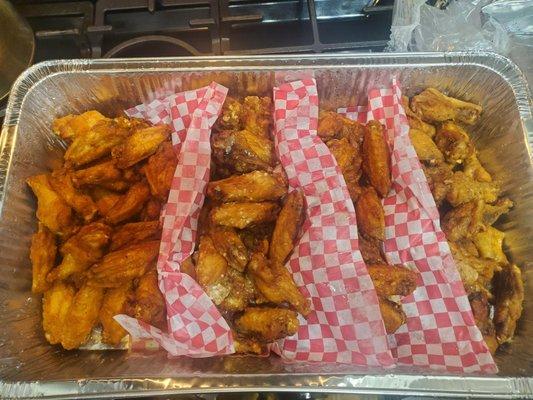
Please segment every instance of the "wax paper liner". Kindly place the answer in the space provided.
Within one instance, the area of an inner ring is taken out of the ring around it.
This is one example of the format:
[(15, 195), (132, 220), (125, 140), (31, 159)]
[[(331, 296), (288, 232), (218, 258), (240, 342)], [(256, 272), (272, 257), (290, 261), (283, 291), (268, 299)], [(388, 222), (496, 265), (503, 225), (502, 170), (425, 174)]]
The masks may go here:
[(302, 189), (305, 197), (307, 218), (303, 228), (303, 234), (287, 265), (304, 296), (311, 300), (311, 312), (307, 319), (299, 316), (300, 326), (296, 334), (274, 344), (271, 349), (287, 360), (349, 363), (363, 365), (392, 366), (394, 361), (388, 348), (386, 332), (380, 315), (378, 300), (370, 277), (358, 249), (357, 228), (354, 207), (349, 195), (344, 179), (334, 158), (327, 147), (317, 135), (318, 113), (318, 97), (315, 79), (308, 78), (281, 85), (274, 89), (274, 114), (276, 149), (289, 181), (290, 190)]
[(229, 326), (204, 290), (189, 275), (180, 272), (180, 263), (193, 253), (194, 248), (198, 216), (204, 200), (204, 189), (209, 180), (211, 152), (210, 139), (211, 128), (219, 115), (228, 89), (214, 82), (209, 86), (172, 95), (161, 100), (155, 100), (146, 105), (140, 105), (126, 111), (127, 116), (146, 119), (155, 124), (164, 123), (172, 126), (172, 143), (179, 152), (178, 164), (175, 171), (167, 203), (161, 216), (163, 226), (160, 250), (157, 265), (160, 289), (166, 300), (168, 333), (126, 315), (119, 315), (114, 318), (137, 340), (153, 339), (173, 356), (183, 355), (194, 357), (204, 357), (234, 353), (233, 340)]
[(359, 107), (337, 110), (350, 118), (363, 123), (369, 120), (376, 120), (385, 125), (391, 156), (393, 187), (388, 197), (383, 200), (386, 226), (384, 248), (388, 261), (392, 264), (406, 264), (419, 272), (418, 286), (413, 294), (402, 299), (403, 308), (407, 316), (407, 322), (394, 334), (389, 336), (390, 349), (398, 364), (412, 365), (463, 373), (479, 372), (496, 373), (497, 368), (480, 332), (475, 323), (467, 296), (444, 234), (441, 229), (438, 211), (416, 153), (409, 137), (409, 126), (401, 101), (401, 89), (394, 79), (390, 88), (370, 90), (368, 96), (368, 109)]

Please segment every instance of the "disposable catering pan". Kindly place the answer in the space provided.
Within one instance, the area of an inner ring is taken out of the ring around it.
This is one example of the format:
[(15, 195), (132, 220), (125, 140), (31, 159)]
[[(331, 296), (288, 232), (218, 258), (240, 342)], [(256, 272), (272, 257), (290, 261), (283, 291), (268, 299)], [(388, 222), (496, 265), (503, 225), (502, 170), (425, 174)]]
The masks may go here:
[[(533, 171), (528, 143), (533, 137), (533, 124), (527, 84), (517, 67), (503, 56), (485, 53), (412, 54), (377, 54), (198, 58), (134, 59), (54, 61), (39, 63), (23, 73), (14, 86), (9, 101), (0, 144), (0, 387), (4, 397), (64, 396), (117, 397), (258, 390), (279, 391), (377, 393), (385, 394), (524, 398), (533, 395), (533, 242), (531, 233), (533, 224)], [(388, 84), (392, 76), (397, 76), (406, 94), (411, 95), (431, 86), (462, 99), (481, 104), (484, 110), (472, 133), (482, 161), (490, 172), (502, 183), (504, 194), (517, 204), (498, 226), (506, 232), (507, 249), (512, 261), (521, 266), (526, 284), (525, 310), (516, 338), (510, 347), (496, 356), (500, 371), (498, 376), (459, 376), (402, 368), (374, 370), (347, 365), (285, 364), (276, 357), (237, 357), (198, 359), (169, 359), (163, 352), (109, 351), (64, 351), (47, 343), (42, 335), (40, 299), (31, 295), (31, 270), (28, 256), (31, 235), (36, 227), (34, 199), (25, 183), (26, 177), (48, 170), (58, 161), (64, 146), (50, 130), (54, 117), (96, 109), (107, 115), (116, 115), (131, 106), (213, 78), (242, 94), (271, 91), (276, 70), (296, 77), (302, 69), (314, 73), (317, 80), (321, 105), (328, 108), (364, 103), (367, 88)]]

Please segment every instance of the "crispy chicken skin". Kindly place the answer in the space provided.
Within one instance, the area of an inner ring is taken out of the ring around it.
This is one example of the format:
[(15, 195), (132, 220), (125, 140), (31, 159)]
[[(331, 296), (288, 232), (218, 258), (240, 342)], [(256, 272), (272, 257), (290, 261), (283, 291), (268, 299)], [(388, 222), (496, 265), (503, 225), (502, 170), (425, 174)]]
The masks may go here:
[(500, 192), (499, 187), (495, 184), (491, 182), (480, 182), (473, 179), (461, 171), (457, 171), (452, 176), (446, 198), (450, 204), (454, 207), (472, 200), (480, 199), (487, 203), (492, 203), (496, 201)]
[(237, 331), (242, 334), (266, 342), (271, 342), (286, 336), (292, 336), (297, 332), (299, 325), (296, 312), (287, 309), (279, 308), (265, 308), (251, 307), (246, 309), (242, 315), (236, 319), (235, 323)]
[(470, 201), (452, 209), (445, 214), (443, 218), (443, 229), (449, 241), (457, 241), (463, 238), (471, 238), (485, 228), (483, 221), (483, 213), (484, 205), (482, 201)]
[(117, 145), (112, 149), (111, 153), (117, 167), (122, 169), (127, 168), (148, 157), (155, 153), (160, 145), (167, 139), (170, 133), (170, 128), (166, 125), (157, 125), (136, 130), (121, 143)]
[(244, 271), (249, 260), (249, 255), (246, 247), (239, 236), (233, 228), (217, 226), (210, 229), (210, 235), (217, 250), (226, 260), (229, 266), (241, 272)]
[(91, 110), (78, 115), (68, 115), (54, 120), (52, 127), (55, 134), (66, 140), (71, 140), (86, 133), (97, 123), (107, 118), (97, 111)]
[(75, 288), (70, 284), (63, 282), (56, 282), (51, 288), (44, 293), (43, 302), (43, 328), (45, 337), (50, 344), (56, 344), (61, 343), (62, 337), (64, 330), (67, 316), (70, 306), (74, 299), (76, 292)]
[(178, 161), (178, 157), (175, 152), (170, 142), (164, 142), (154, 154), (149, 159), (143, 169), (143, 171), (149, 184), (152, 195), (165, 202), (167, 201), (168, 196)]
[(514, 335), (518, 321), (522, 312), (522, 306), (524, 299), (524, 291), (523, 282), (520, 269), (515, 265), (506, 265), (501, 272), (496, 275), (493, 282), (494, 286), (495, 300), (495, 311), (494, 322), (496, 329), (496, 335), (497, 339), (500, 344), (510, 341)]
[(409, 136), (417, 154), (420, 161), (427, 162), (433, 164), (444, 161), (444, 156), (430, 136), (423, 132), (417, 129), (411, 128), (409, 132)]
[(350, 144), (350, 142), (346, 137), (341, 139), (331, 139), (326, 144), (335, 158), (345, 180), (349, 192), (352, 199), (357, 199), (360, 190), (358, 183), (361, 173), (361, 165), (362, 161), (358, 149)]
[(54, 233), (60, 235), (67, 234), (72, 231), (73, 218), (72, 217), (72, 210), (59, 195), (55, 192), (50, 184), (48, 174), (42, 174), (33, 176), (27, 179), (27, 183), (31, 188), (37, 198), (37, 209), (36, 213), (38, 220)]
[(161, 292), (158, 286), (158, 278), (157, 273), (154, 269), (145, 274), (139, 279), (138, 284), (135, 290), (134, 301), (129, 307), (130, 311), (129, 313), (136, 318), (164, 330), (166, 326), (166, 322), (165, 301)]
[(139, 213), (150, 196), (150, 189), (143, 181), (130, 186), (132, 187), (122, 196), (120, 198), (107, 213), (105, 217), (106, 222), (114, 225), (127, 220)]
[(287, 192), (286, 186), (270, 173), (263, 171), (254, 171), (241, 175), (235, 175), (228, 178), (208, 183), (207, 189), (207, 195), (214, 200), (224, 202), (251, 202), (274, 201), (284, 196)]
[(85, 343), (92, 329), (97, 322), (104, 295), (104, 288), (96, 287), (86, 283), (80, 289), (75, 295), (71, 303), (64, 321), (64, 326), (62, 327), (61, 342), (62, 346), (67, 350), (74, 349)]
[(126, 283), (126, 284), (116, 288), (108, 289), (105, 293), (100, 311), (99, 312), (99, 320), (103, 328), (102, 336), (103, 342), (112, 345), (117, 345), (127, 333), (120, 324), (115, 321), (113, 317), (116, 315), (123, 314), (125, 311), (128, 300), (133, 297), (133, 292), (131, 282)]
[(128, 223), (117, 227), (111, 237), (110, 251), (114, 251), (127, 245), (141, 242), (150, 239), (159, 239), (161, 235), (161, 229), (159, 221), (151, 221)]
[(368, 237), (374, 238), (383, 241), (385, 238), (385, 218), (383, 208), (380, 200), (374, 188), (372, 187), (368, 187), (363, 189), (363, 190), (357, 201), (355, 209), (356, 213), (358, 227), (361, 232)]
[(82, 216), (85, 221), (89, 222), (94, 218), (97, 212), (97, 208), (91, 197), (80, 191), (73, 185), (71, 174), (65, 170), (58, 170), (53, 172), (49, 179), (50, 184), (57, 194), (73, 209)]
[(475, 245), (481, 257), (493, 260), (506, 265), (508, 262), (507, 258), (504, 253), (502, 248), (505, 235), (504, 233), (491, 226), (488, 226), (485, 231), (482, 231), (476, 234), (473, 239)]
[(385, 139), (383, 126), (378, 121), (370, 121), (366, 126), (362, 143), (363, 155), (362, 167), (370, 183), (376, 190), (381, 197), (385, 197), (391, 189), (391, 181), (390, 158), (389, 150)]
[(436, 134), (436, 128), (432, 125), (427, 123), (421, 120), (419, 116), (412, 111), (409, 104), (409, 98), (406, 96), (402, 96), (402, 104), (406, 113), (407, 118), (410, 129), (415, 129), (424, 133), (431, 138)]
[(89, 185), (98, 185), (104, 183), (114, 182), (122, 179), (122, 171), (116, 167), (114, 160), (108, 160), (78, 171), (74, 171), (72, 175), (72, 179), (75, 185), (78, 187)]
[(343, 117), (339, 114), (333, 111), (320, 111), (317, 132), (319, 137), (326, 141), (335, 138), (341, 131), (343, 127)]
[(451, 121), (447, 121), (440, 125), (434, 137), (434, 141), (439, 150), (442, 152), (447, 162), (453, 165), (462, 163), (468, 158), (474, 154), (474, 148), (471, 142), (468, 134), (462, 127)]
[(434, 123), (443, 122), (449, 120), (453, 120), (470, 125), (474, 124), (477, 120), (482, 111), (482, 107), (478, 105), (446, 96), (434, 88), (428, 88), (421, 93), (413, 97), (410, 104), (412, 111), (423, 120), (430, 123)]
[(398, 304), (385, 298), (378, 296), (379, 303), (381, 315), (384, 323), (387, 334), (391, 334), (397, 331), (406, 321), (406, 317), (402, 307)]
[(111, 236), (111, 228), (103, 223), (96, 222), (84, 226), (61, 247), (60, 251), (63, 256), (62, 262), (48, 274), (47, 279), (49, 282), (66, 279), (72, 275), (83, 272), (103, 256), (104, 247), (107, 245)]
[(282, 265), (286, 262), (293, 249), (305, 217), (304, 202), (303, 193), (299, 190), (295, 190), (288, 194), (284, 204), (280, 212), (273, 231), (269, 253), (270, 260), (275, 264)]
[(30, 257), (32, 264), (32, 293), (42, 293), (48, 289), (49, 285), (46, 280), (46, 276), (54, 268), (57, 251), (56, 241), (53, 233), (41, 223), (39, 223), (38, 232), (33, 235), (30, 250)]
[(289, 271), (282, 265), (270, 263), (262, 253), (254, 253), (251, 257), (248, 267), (250, 275), (260, 293), (269, 301), (275, 303), (287, 302), (304, 316), (308, 315), (310, 311), (308, 301), (301, 293), (297, 287)]
[(220, 225), (242, 229), (248, 227), (275, 220), (277, 216), (279, 209), (276, 203), (268, 202), (263, 202), (259, 203), (226, 203), (214, 208), (211, 212), (211, 222), (216, 225)]
[(417, 274), (414, 272), (400, 265), (374, 264), (370, 264), (367, 268), (376, 290), (379, 296), (386, 297), (397, 295), (402, 296), (406, 296), (412, 293), (416, 288)]
[(88, 272), (88, 278), (93, 285), (106, 288), (118, 287), (145, 274), (156, 259), (159, 251), (160, 241), (149, 241), (132, 245), (116, 251), (111, 252), (105, 255), (100, 262), (91, 267)]

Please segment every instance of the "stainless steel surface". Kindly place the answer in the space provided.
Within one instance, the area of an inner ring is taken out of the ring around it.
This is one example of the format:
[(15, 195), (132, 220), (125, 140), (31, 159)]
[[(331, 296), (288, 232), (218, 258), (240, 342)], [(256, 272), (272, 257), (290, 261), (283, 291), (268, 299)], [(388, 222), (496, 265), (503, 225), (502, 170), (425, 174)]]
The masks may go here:
[[(533, 395), (533, 347), (529, 344), (533, 333), (533, 277), (531, 228), (533, 224), (533, 171), (527, 138), (533, 139), (533, 125), (530, 100), (526, 84), (519, 70), (507, 59), (498, 55), (456, 53), (452, 54), (414, 54), (278, 56), (225, 58), (97, 60), (47, 62), (35, 65), (24, 73), (15, 84), (10, 98), (0, 143), (0, 343), (0, 389), (5, 397), (57, 396), (116, 397), (186, 393), (257, 390), (418, 395), (522, 398)], [(283, 364), (277, 357), (260, 358), (242, 357), (199, 359), (169, 359), (162, 353), (63, 351), (46, 343), (40, 329), (40, 300), (30, 294), (31, 273), (28, 252), (30, 237), (35, 228), (34, 201), (24, 182), (26, 177), (47, 169), (60, 157), (63, 147), (49, 129), (53, 118), (71, 112), (80, 112), (95, 108), (107, 114), (118, 114), (125, 108), (167, 93), (188, 88), (194, 82), (213, 71), (224, 71), (216, 78), (236, 92), (251, 77), (265, 79), (271, 86), (274, 82), (273, 71), (312, 70), (317, 78), (321, 105), (328, 108), (359, 104), (364, 101), (367, 88), (388, 84), (392, 75), (397, 76), (409, 95), (429, 86), (434, 86), (455, 96), (482, 104), (485, 111), (472, 133), (482, 160), (490, 171), (503, 183), (504, 192), (516, 202), (516, 207), (499, 226), (507, 232), (507, 243), (511, 259), (522, 267), (526, 281), (525, 313), (517, 336), (509, 351), (496, 357), (501, 373), (497, 376), (452, 376), (433, 371), (418, 371), (403, 367), (389, 370), (373, 370), (347, 365)]]
[(6, 97), (9, 93), (11, 86), (21, 72), (23, 72), (32, 62), (34, 50), (34, 39), (32, 30), (26, 22), (16, 11), (8, 0), (0, 0), (0, 100)]

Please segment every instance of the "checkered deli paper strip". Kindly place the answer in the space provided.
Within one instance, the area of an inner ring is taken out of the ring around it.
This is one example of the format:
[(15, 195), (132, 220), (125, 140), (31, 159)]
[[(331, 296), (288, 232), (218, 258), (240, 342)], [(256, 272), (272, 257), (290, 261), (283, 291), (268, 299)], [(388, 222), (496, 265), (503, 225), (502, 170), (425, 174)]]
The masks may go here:
[(402, 299), (402, 305), (407, 317), (407, 323), (400, 327), (398, 331), (389, 336), (390, 349), (398, 364), (426, 367), (460, 373), (471, 373), (475, 372), (496, 373), (497, 368), (480, 332), (475, 323), (467, 296), (453, 259), (445, 236), (441, 229), (438, 211), (416, 153), (409, 137), (409, 126), (401, 101), (401, 89), (394, 79), (390, 88), (369, 90), (367, 107), (344, 108), (337, 111), (349, 118), (364, 123), (375, 119), (385, 126), (391, 157), (393, 188), (383, 202), (386, 223), (384, 247), (387, 259), (392, 264), (405, 264), (419, 272), (418, 286), (413, 294)]

